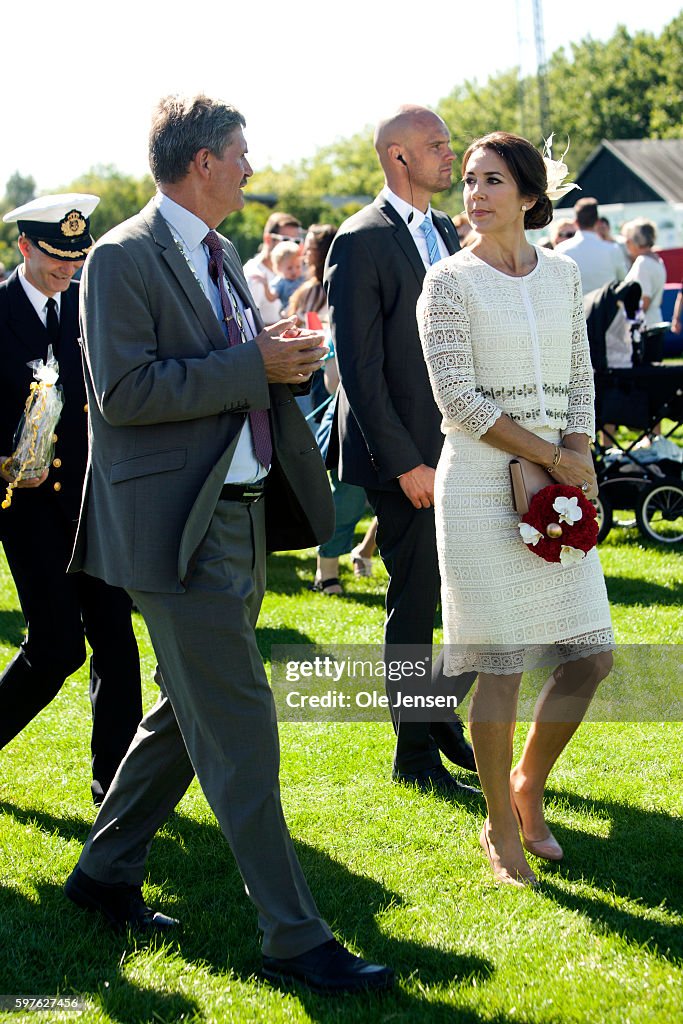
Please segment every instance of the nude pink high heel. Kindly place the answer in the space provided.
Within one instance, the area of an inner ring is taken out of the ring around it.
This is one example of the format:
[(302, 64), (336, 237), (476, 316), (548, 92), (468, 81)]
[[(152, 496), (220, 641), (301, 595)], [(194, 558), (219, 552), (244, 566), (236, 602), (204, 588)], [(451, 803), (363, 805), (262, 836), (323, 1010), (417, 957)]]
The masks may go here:
[(514, 793), (511, 788), (511, 804), (519, 825), (523, 845), (527, 851), (542, 859), (554, 862), (560, 862), (563, 858), (563, 849), (557, 841), (550, 830), (548, 830), (548, 837), (542, 840), (532, 840), (525, 835), (520, 812), (515, 802)]

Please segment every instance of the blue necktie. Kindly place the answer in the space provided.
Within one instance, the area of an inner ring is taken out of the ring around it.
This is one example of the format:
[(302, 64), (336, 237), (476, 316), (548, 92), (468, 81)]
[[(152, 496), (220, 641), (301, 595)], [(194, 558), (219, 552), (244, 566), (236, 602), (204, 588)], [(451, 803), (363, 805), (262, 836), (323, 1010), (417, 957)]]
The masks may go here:
[(424, 233), (427, 245), (429, 261), (430, 265), (432, 265), (441, 259), (438, 244), (435, 232), (429, 217), (425, 217), (421, 225), (421, 229)]

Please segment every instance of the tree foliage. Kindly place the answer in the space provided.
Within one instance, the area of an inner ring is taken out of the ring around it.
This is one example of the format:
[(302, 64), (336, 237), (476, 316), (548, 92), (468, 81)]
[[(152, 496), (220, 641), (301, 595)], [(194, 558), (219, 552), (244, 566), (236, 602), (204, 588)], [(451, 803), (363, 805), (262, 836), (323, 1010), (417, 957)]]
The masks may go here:
[(111, 228), (132, 216), (142, 208), (155, 193), (155, 186), (150, 174), (138, 179), (120, 172), (112, 165), (100, 165), (92, 168), (83, 175), (57, 191), (90, 193), (100, 197), (100, 202), (90, 218), (91, 232), (95, 238), (99, 238)]
[[(570, 171), (574, 173), (601, 140), (680, 137), (683, 127), (683, 65), (681, 61), (683, 42), (683, 17), (681, 13), (658, 36), (642, 31), (631, 35), (624, 26), (618, 26), (610, 39), (603, 43), (588, 37), (566, 49), (561, 47), (550, 58), (545, 68), (550, 111), (550, 130), (556, 131), (558, 143), (566, 136), (571, 139)], [(491, 77), (483, 86), (471, 81), (459, 86), (439, 103), (438, 111), (451, 128), (457, 151), (479, 135), (498, 129), (520, 132), (539, 146), (542, 142), (536, 77), (520, 78), (517, 69)]]
[[(602, 139), (678, 138), (683, 132), (683, 16), (681, 12), (657, 35), (642, 30), (632, 35), (622, 26), (604, 43), (588, 38), (554, 52), (547, 63), (546, 78), (550, 111), (550, 130), (555, 130), (558, 144), (567, 136), (572, 140), (568, 164), (572, 175)], [(313, 156), (277, 169), (267, 167), (253, 175), (246, 194), (265, 201), (248, 201), (244, 209), (228, 218), (222, 228), (234, 239), (243, 260), (254, 254), (261, 240), (263, 227), (273, 204), (297, 216), (306, 226), (316, 221), (338, 224), (380, 190), (383, 178), (372, 142), (373, 130), (368, 126), (356, 134), (318, 149)], [(519, 69), (513, 68), (491, 77), (483, 84), (471, 80), (456, 86), (436, 107), (451, 130), (457, 155), (461, 156), (473, 139), (497, 128), (521, 133), (540, 146), (542, 139), (536, 77), (520, 77)], [(96, 167), (60, 190), (93, 192), (102, 198), (92, 218), (93, 233), (97, 237), (141, 208), (155, 190), (150, 176), (138, 180), (108, 166)], [(35, 181), (17, 172), (7, 182), (1, 213), (33, 198)], [(11, 267), (18, 261), (15, 225), (0, 225), (0, 260)], [(439, 197), (439, 206), (454, 214), (462, 208), (460, 184)]]
[(5, 197), (3, 205), (3, 213), (21, 206), (29, 202), (35, 198), (36, 186), (35, 179), (31, 176), (24, 176), (17, 170), (8, 180), (6, 186)]

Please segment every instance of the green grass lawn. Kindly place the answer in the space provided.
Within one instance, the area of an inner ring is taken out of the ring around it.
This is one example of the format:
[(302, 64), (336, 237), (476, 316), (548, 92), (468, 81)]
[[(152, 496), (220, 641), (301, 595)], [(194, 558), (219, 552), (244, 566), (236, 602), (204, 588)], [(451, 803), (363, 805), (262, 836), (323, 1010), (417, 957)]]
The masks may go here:
[[(149, 901), (184, 921), (180, 938), (168, 943), (114, 935), (93, 916), (80, 913), (61, 893), (94, 817), (89, 794), (89, 714), (86, 674), (83, 669), (68, 681), (57, 698), (0, 756), (0, 994), (85, 996), (89, 1008), (78, 1017), (55, 1013), (0, 1015), (13, 1021), (77, 1019), (86, 1022), (295, 1022), (509, 1024), (677, 1022), (683, 1018), (681, 959), (683, 955), (683, 765), (680, 724), (652, 722), (586, 723), (566, 751), (549, 782), (547, 814), (566, 856), (558, 867), (530, 858), (543, 883), (537, 892), (495, 887), (478, 844), (484, 805), (479, 798), (450, 802), (395, 786), (388, 780), (394, 737), (389, 722), (360, 724), (286, 723), (281, 726), (283, 803), (299, 855), (323, 914), (351, 949), (396, 968), (400, 983), (391, 995), (321, 998), (300, 990), (283, 993), (258, 980), (260, 957), (255, 913), (245, 895), (230, 853), (196, 782), (154, 842), (145, 894)], [(379, 568), (372, 579), (358, 580), (343, 566), (347, 597), (333, 600), (307, 591), (315, 561), (311, 552), (270, 558), (269, 587), (258, 634), (266, 659), (273, 643), (377, 643), (381, 635), (385, 575)], [(643, 544), (634, 532), (613, 531), (601, 548), (619, 643), (670, 644), (681, 642), (681, 554)], [(0, 664), (5, 664), (21, 639), (23, 625), (10, 575), (0, 557)], [(146, 675), (146, 702), (154, 701), (153, 657), (142, 621), (136, 619)]]

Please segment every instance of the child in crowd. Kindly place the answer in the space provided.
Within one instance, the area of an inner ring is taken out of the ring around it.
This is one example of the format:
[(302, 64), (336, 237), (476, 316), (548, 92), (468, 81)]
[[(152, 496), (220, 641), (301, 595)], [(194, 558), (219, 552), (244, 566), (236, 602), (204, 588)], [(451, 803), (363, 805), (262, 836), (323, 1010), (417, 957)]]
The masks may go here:
[(258, 278), (264, 289), (265, 296), (269, 302), (279, 301), (282, 311), (286, 308), (292, 295), (300, 285), (306, 280), (302, 273), (302, 259), (301, 246), (293, 241), (282, 241), (273, 248), (271, 255), (271, 260), (277, 276), (269, 286), (264, 275)]

